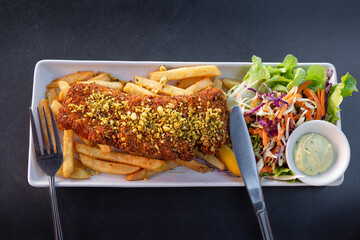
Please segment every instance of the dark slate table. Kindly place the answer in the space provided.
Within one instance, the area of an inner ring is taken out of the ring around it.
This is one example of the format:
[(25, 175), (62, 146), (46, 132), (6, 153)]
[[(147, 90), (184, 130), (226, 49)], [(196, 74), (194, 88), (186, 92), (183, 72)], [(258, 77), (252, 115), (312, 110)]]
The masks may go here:
[[(360, 81), (360, 4), (354, 1), (147, 1), (45, 1), (1, 1), (0, 16), (0, 61), (1, 74), (0, 89), (1, 114), (0, 149), (0, 239), (51, 239), (53, 235), (52, 222), (47, 188), (33, 188), (27, 182), (28, 134), (29, 119), (28, 110), (31, 101), (33, 72), (36, 62), (42, 59), (115, 60), (231, 61), (249, 61), (254, 53), (267, 61), (281, 61), (286, 54), (293, 53), (301, 62), (329, 62), (335, 65), (340, 76), (349, 72)], [(245, 188), (168, 188), (146, 189), (96, 188), (57, 188), (58, 200), (65, 239), (261, 239), (260, 231)], [(360, 239), (360, 177), (359, 144), (360, 95), (356, 93), (342, 102), (342, 127), (351, 144), (352, 158), (343, 183), (340, 187), (294, 187), (282, 188), (266, 187), (264, 193), (275, 239)]]

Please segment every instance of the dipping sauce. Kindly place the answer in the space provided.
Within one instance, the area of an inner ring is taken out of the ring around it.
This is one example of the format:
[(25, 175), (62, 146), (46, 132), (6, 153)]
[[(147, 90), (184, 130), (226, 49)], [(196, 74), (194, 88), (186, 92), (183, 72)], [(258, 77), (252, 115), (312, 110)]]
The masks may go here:
[(309, 133), (300, 137), (296, 143), (293, 153), (296, 167), (302, 172), (307, 175), (313, 176), (323, 172), (327, 170), (331, 164), (333, 159), (333, 151), (332, 146), (328, 140), (320, 134), (313, 133)]

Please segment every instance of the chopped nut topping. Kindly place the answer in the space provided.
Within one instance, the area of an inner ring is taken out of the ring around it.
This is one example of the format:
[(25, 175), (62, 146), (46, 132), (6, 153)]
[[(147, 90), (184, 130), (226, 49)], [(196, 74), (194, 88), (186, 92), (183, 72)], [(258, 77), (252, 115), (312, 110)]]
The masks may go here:
[[(82, 120), (89, 123), (96, 133), (102, 133), (102, 138), (106, 141), (113, 141), (118, 139), (119, 146), (125, 147), (130, 145), (139, 144), (139, 140), (146, 140), (149, 148), (160, 153), (167, 141), (171, 143), (174, 148), (182, 149), (182, 144), (184, 141), (189, 143), (190, 148), (198, 146), (204, 142), (210, 151), (215, 152), (219, 141), (225, 141), (223, 136), (228, 136), (226, 124), (222, 119), (227, 119), (228, 113), (214, 106), (220, 106), (208, 101), (204, 101), (199, 95), (194, 95), (192, 104), (186, 101), (178, 101), (175, 97), (160, 101), (160, 105), (156, 99), (142, 98), (129, 102), (129, 98), (125, 95), (121, 95), (114, 97), (113, 93), (105, 91), (98, 91), (82, 88), (84, 99), (76, 104), (70, 103), (67, 105), (71, 113), (80, 113)], [(131, 134), (133, 141), (128, 139)]]

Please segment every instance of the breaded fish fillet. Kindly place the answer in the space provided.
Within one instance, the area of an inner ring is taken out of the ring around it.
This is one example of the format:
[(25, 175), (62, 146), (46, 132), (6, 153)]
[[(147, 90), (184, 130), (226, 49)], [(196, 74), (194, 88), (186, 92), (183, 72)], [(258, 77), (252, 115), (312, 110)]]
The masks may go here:
[(77, 83), (72, 86), (68, 93), (60, 110), (58, 117), (59, 124), (66, 129), (73, 129), (75, 133), (95, 144), (106, 144), (125, 151), (149, 157), (167, 160), (179, 158), (186, 161), (194, 157), (193, 150), (198, 150), (206, 154), (213, 154), (229, 140), (229, 111), (226, 101), (226, 95), (218, 88), (208, 88), (191, 95), (169, 97), (165, 96), (154, 96), (130, 95), (123, 92), (94, 84), (85, 84)]

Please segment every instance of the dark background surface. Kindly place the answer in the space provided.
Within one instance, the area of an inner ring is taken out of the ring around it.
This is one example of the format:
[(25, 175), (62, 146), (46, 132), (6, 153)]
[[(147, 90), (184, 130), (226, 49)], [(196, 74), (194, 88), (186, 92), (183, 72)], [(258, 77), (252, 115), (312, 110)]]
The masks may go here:
[[(339, 77), (349, 72), (360, 81), (359, 59), (360, 55), (360, 4), (356, 1), (165, 1), (109, 1), (102, 3), (98, 1), (1, 1), (0, 16), (0, 67), (1, 71), (0, 92), (1, 111), (0, 118), (0, 239), (51, 239), (53, 235), (51, 213), (47, 188), (32, 188), (27, 182), (28, 132), (29, 121), (28, 110), (31, 101), (33, 70), (37, 61), (44, 59), (142, 60), (207, 61), (249, 61), (254, 53), (267, 61), (281, 61), (286, 54), (293, 53), (302, 62), (329, 62), (335, 64)], [(245, 188), (171, 188), (149, 189), (93, 188), (57, 188), (58, 200), (65, 239), (261, 239), (260, 231)], [(351, 144), (352, 158), (343, 183), (340, 187), (313, 187), (265, 188), (264, 193), (275, 239), (360, 239), (359, 139), (360, 95), (356, 93), (342, 102), (342, 127)]]

